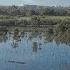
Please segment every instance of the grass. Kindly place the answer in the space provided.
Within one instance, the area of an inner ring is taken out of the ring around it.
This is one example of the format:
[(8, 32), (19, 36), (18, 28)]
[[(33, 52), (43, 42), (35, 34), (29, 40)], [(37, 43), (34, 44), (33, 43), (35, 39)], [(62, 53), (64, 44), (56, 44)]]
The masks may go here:
[[(0, 24), (4, 24), (5, 22), (7, 24), (10, 23), (9, 25), (12, 24), (9, 20), (13, 21), (14, 24), (13, 25), (15, 24), (15, 22), (16, 22), (16, 25), (20, 26), (21, 25), (21, 26), (27, 26), (28, 25), (36, 26), (39, 27), (40, 25), (43, 25), (42, 27), (44, 27), (45, 25), (70, 24), (70, 16), (28, 16), (29, 17), (25, 16), (25, 17), (19, 17), (19, 16), (0, 16), (0, 20), (1, 21)], [(2, 23), (3, 20), (3, 23)], [(16, 21), (17, 21), (17, 22)]]
[(26, 16), (22, 17), (14, 16), (2, 16), (1, 14), (0, 19), (0, 20), (5, 19), (12, 19), (16, 18), (14, 19), (26, 20), (30, 20), (34, 17), (40, 18), (42, 20), (69, 20), (70, 22), (70, 16)]

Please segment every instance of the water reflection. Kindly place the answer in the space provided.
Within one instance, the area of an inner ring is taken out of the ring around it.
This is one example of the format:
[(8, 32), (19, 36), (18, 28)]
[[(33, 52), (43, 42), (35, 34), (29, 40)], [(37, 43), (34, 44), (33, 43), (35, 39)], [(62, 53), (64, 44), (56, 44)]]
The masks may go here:
[(0, 31), (0, 42), (3, 43), (1, 42), (6, 42), (8, 39), (7, 35), (7, 31)]
[[(5, 60), (7, 62), (2, 64), (2, 66), (0, 62), (0, 66), (1, 70), (6, 70), (2, 68), (7, 67), (8, 67), (7, 70), (8, 70), (9, 67), (9, 70), (15, 70), (16, 67), (16, 70), (23, 70), (24, 67), (25, 69), (26, 70), (43, 70), (44, 67), (44, 70), (49, 70), (54, 69), (52, 70), (57, 70), (57, 67), (58, 69), (59, 70), (65, 70), (61, 67), (65, 67), (60, 65), (66, 64), (64, 63), (69, 64), (70, 64), (70, 45), (69, 47), (70, 43), (70, 31), (68, 30), (64, 32), (61, 32), (57, 33), (56, 31), (56, 33), (51, 30), (51, 29), (48, 31), (45, 30), (45, 31), (42, 29), (43, 30), (39, 29), (41, 30), (37, 29), (39, 30), (35, 29), (29, 29), (31, 30), (24, 28), (8, 28), (8, 30), (7, 31), (1, 30), (0, 33), (0, 59), (1, 61)], [(24, 64), (25, 61), (26, 65), (24, 66), (25, 65), (21, 66), (20, 64)], [(35, 56), (34, 54), (35, 52)], [(40, 65), (40, 69), (39, 67)], [(60, 66), (62, 66), (60, 67), (62, 68), (59, 67)]]
[[(6, 42), (9, 39), (11, 40), (11, 38), (12, 38), (13, 40), (12, 40), (12, 45), (15, 48), (18, 47), (18, 43), (21, 42), (22, 37), (24, 39), (26, 36), (27, 40), (33, 40), (34, 38), (39, 38), (40, 40), (43, 40), (44, 39), (44, 43), (52, 42), (53, 40), (56, 41), (57, 44), (60, 44), (60, 43), (70, 44), (70, 31), (67, 31), (65, 33), (60, 32), (56, 36), (55, 33), (54, 34), (52, 30), (49, 31), (47, 32), (47, 31), (46, 32), (42, 32), (38, 30), (27, 31), (27, 30), (24, 30), (24, 28), (22, 28), (20, 31), (19, 28), (17, 28), (15, 29), (15, 28), (13, 28), (13, 31), (9, 31), (10, 29), (9, 30), (6, 30), (4, 31), (4, 30), (2, 30), (0, 31), (0, 42)], [(37, 46), (37, 43), (35, 42), (32, 44), (36, 46), (34, 47), (35, 49), (33, 50), (36, 51), (36, 48), (35, 48)], [(41, 45), (40, 43), (39, 45)], [(52, 31), (52, 34), (51, 31)], [(10, 37), (12, 37), (10, 38)], [(8, 35), (9, 34), (9, 35)]]
[(37, 42), (33, 42), (33, 44), (32, 49), (33, 47), (33, 52), (37, 52), (38, 48), (38, 46)]

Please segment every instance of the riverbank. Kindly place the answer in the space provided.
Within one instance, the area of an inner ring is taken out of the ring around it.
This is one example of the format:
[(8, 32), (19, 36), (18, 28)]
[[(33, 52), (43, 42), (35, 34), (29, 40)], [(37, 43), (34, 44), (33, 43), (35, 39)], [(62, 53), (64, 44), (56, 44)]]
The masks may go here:
[[(46, 30), (50, 31), (51, 33), (52, 31), (57, 31), (58, 32), (62, 31), (63, 33), (64, 31), (70, 30), (70, 17), (69, 16), (30, 16), (30, 17), (20, 17), (20, 16), (15, 16), (13, 17), (13, 16), (0, 16), (0, 30), (6, 30), (6, 28), (9, 28), (9, 27), (22, 27), (23, 28), (23, 27), (29, 29), (30, 28), (38, 29), (38, 28), (45, 28)], [(1, 19), (1, 17), (3, 17), (3, 19)], [(8, 17), (7, 19), (6, 17)], [(9, 17), (10, 17), (10, 18)], [(11, 18), (12, 17), (12, 18)]]
[(0, 16), (0, 26), (24, 26), (22, 27), (28, 26), (41, 27), (43, 27), (47, 25), (51, 25), (64, 24), (68, 24), (69, 26), (70, 22), (70, 17), (68, 16), (33, 16), (27, 17), (13, 16)]

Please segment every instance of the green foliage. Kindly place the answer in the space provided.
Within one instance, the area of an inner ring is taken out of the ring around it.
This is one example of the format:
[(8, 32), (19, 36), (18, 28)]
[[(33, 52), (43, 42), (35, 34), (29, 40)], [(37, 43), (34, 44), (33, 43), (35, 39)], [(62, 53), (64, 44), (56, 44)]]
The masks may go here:
[(12, 5), (14, 6), (0, 6), (0, 15), (4, 15), (15, 16), (28, 16), (39, 15), (43, 15), (41, 16), (45, 15), (48, 16), (46, 15), (51, 16), (70, 16), (70, 7), (60, 7), (62, 6), (57, 7), (51, 6), (53, 7), (48, 6), (50, 7), (46, 6), (40, 6), (32, 5), (18, 6)]

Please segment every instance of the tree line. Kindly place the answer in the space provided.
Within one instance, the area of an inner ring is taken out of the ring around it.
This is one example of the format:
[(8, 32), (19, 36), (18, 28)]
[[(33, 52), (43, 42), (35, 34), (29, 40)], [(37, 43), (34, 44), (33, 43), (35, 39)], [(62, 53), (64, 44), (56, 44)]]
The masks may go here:
[(17, 16), (18, 15), (23, 16), (27, 16), (38, 15), (42, 15), (55, 16), (70, 16), (70, 7), (66, 7), (58, 6), (59, 7), (51, 6), (53, 7), (47, 6), (42, 6), (32, 5), (18, 6), (12, 5), (14, 6), (0, 6), (0, 15), (4, 15)]

